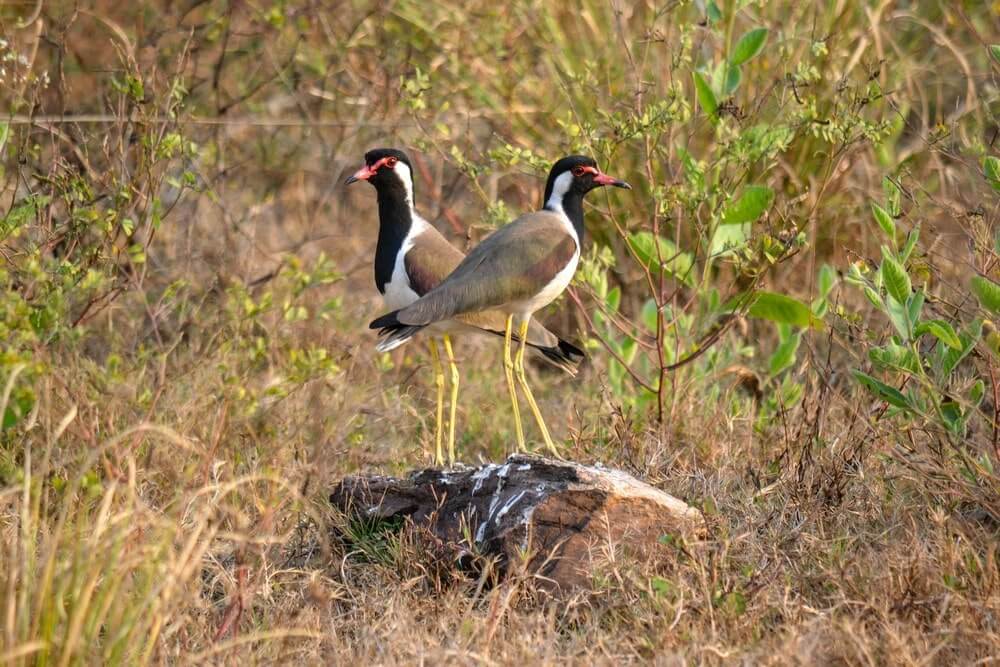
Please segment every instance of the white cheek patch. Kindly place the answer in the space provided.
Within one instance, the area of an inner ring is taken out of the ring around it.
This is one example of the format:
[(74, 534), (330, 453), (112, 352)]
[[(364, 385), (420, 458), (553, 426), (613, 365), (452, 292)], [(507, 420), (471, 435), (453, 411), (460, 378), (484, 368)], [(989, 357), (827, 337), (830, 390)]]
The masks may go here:
[(408, 204), (412, 207), (414, 203), (413, 198), (413, 183), (411, 171), (409, 167), (405, 163), (400, 161), (393, 168), (394, 172), (403, 184), (406, 192), (406, 199)]
[[(546, 209), (557, 214), (560, 218), (566, 230), (577, 242), (578, 250), (579, 254), (579, 238), (572, 222), (567, 215), (563, 206), (563, 199), (572, 186), (574, 180), (574, 176), (570, 170), (561, 174), (554, 180), (552, 191), (545, 205)], [(573, 265), (575, 271), (575, 263)]]
[(562, 201), (564, 196), (571, 188), (574, 177), (571, 171), (566, 171), (556, 178), (553, 184), (552, 192), (548, 200), (545, 205), (546, 208), (555, 212), (563, 213)]

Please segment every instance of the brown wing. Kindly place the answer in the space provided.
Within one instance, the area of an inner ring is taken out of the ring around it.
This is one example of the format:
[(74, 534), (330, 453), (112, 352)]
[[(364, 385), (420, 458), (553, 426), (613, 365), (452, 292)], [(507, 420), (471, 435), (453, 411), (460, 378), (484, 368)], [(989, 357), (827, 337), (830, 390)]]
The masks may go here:
[(428, 224), (427, 230), (415, 237), (413, 245), (404, 257), (404, 264), (410, 286), (418, 295), (423, 296), (436, 286), (459, 266), (464, 257), (463, 253), (449, 243), (436, 229)]
[(398, 322), (407, 325), (425, 325), (467, 313), (493, 309), (508, 303), (535, 296), (567, 265), (577, 250), (577, 241), (567, 230), (561, 217), (547, 210), (524, 215), (491, 235), (475, 248), (441, 283), (415, 302), (397, 313)]
[[(411, 287), (418, 295), (422, 296), (438, 285), (446, 277), (455, 270), (464, 259), (464, 255), (433, 227), (429, 225), (427, 229), (416, 238), (413, 246), (405, 256), (404, 263)], [(498, 309), (468, 313), (454, 318), (468, 325), (503, 336), (506, 323), (506, 315)], [(528, 343), (537, 347), (556, 347), (560, 340), (556, 335), (549, 331), (537, 320), (533, 319), (529, 325)]]

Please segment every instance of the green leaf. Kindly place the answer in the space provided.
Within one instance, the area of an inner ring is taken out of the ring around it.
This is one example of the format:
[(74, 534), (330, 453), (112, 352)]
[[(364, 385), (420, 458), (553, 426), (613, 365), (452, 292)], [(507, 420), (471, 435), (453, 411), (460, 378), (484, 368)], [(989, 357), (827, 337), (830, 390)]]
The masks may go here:
[(625, 367), (616, 360), (611, 358), (608, 368), (608, 374), (609, 382), (616, 392), (621, 391), (623, 384), (625, 373)]
[[(694, 277), (692, 269), (694, 260), (691, 254), (680, 250), (670, 239), (659, 237), (659, 257), (657, 253), (656, 240), (651, 232), (642, 231), (630, 234), (629, 242), (642, 265), (655, 273), (661, 268), (669, 276), (690, 287), (694, 286)], [(658, 265), (662, 258), (662, 268)]]
[(734, 617), (743, 615), (746, 611), (747, 603), (746, 597), (740, 591), (732, 591), (720, 597), (717, 606), (725, 613)]
[(746, 244), (751, 232), (751, 224), (747, 223), (742, 225), (720, 225), (716, 227), (709, 245), (709, 258), (715, 258), (730, 254), (735, 250), (743, 248)]
[(774, 193), (772, 189), (766, 186), (753, 185), (745, 187), (738, 199), (728, 205), (722, 214), (721, 225), (751, 223), (757, 220), (772, 204), (774, 197)]
[(924, 334), (929, 333), (946, 345), (952, 349), (959, 350), (963, 349), (963, 344), (951, 325), (947, 321), (939, 319), (925, 321), (919, 324), (915, 329), (915, 336), (919, 336)]
[(908, 400), (899, 390), (880, 381), (858, 370), (854, 370), (852, 373), (856, 380), (871, 391), (877, 396), (891, 405), (905, 409), (912, 409)]
[(907, 303), (900, 303), (888, 293), (883, 300), (875, 290), (865, 286), (865, 294), (877, 309), (885, 313), (903, 341), (911, 341), (913, 324), (916, 320), (911, 315), (911, 306), (922, 306), (922, 298), (919, 304), (913, 302)]
[(903, 248), (900, 252), (899, 257), (900, 261), (905, 263), (911, 255), (913, 250), (915, 247), (920, 235), (920, 227), (918, 226), (914, 227), (908, 235)]
[[(740, 291), (732, 296), (723, 303), (719, 303), (710, 308), (711, 313), (730, 314), (739, 311), (751, 304), (756, 295), (748, 291)], [(718, 296), (718, 290), (712, 288), (711, 292)]]
[(769, 373), (772, 378), (777, 376), (795, 363), (797, 351), (801, 341), (801, 331), (797, 331), (787, 336), (778, 346), (768, 360), (768, 365)]
[(896, 233), (896, 227), (895, 222), (890, 214), (877, 203), (872, 202), (871, 207), (874, 218), (883, 231), (895, 245)]
[(817, 283), (818, 294), (811, 304), (814, 315), (821, 318), (826, 315), (828, 308), (828, 298), (838, 279), (836, 271), (829, 264), (823, 264), (818, 272)]
[(619, 308), (621, 296), (621, 292), (620, 287), (617, 286), (609, 291), (605, 299), (605, 305), (610, 312), (617, 312)]
[(621, 354), (624, 360), (627, 364), (631, 364), (634, 360), (638, 349), (638, 341), (634, 338), (628, 338), (622, 343), (621, 350)]
[(807, 305), (796, 299), (786, 295), (770, 292), (759, 292), (747, 313), (753, 317), (791, 325), (802, 328), (822, 326), (821, 322), (815, 318)]
[(3, 240), (8, 234), (29, 223), (38, 212), (42, 208), (47, 205), (51, 198), (47, 196), (33, 195), (29, 195), (15, 204), (6, 215), (0, 217), (0, 240)]
[(979, 276), (974, 276), (971, 281), (971, 287), (981, 305), (995, 314), (1000, 314), (1000, 286), (989, 279)]
[(958, 403), (953, 400), (946, 400), (941, 402), (940, 407), (942, 417), (947, 427), (954, 433), (960, 436), (964, 436), (964, 421), (961, 408)]
[(995, 330), (990, 330), (983, 336), (987, 347), (994, 356), (1000, 359), (1000, 334)]
[(948, 377), (958, 365), (973, 349), (980, 339), (983, 327), (982, 320), (977, 319), (972, 322), (959, 336), (962, 342), (962, 350), (956, 350), (948, 347), (944, 348), (940, 358), (941, 362), (941, 369), (944, 377)]
[(886, 202), (886, 209), (890, 216), (895, 218), (901, 215), (901, 192), (899, 188), (893, 180), (887, 176), (883, 178), (882, 186)]
[(712, 70), (711, 77), (709, 84), (714, 94), (719, 98), (727, 98), (736, 90), (741, 80), (741, 73), (739, 67), (723, 62), (719, 62)]
[(985, 392), (985, 385), (982, 379), (978, 379), (969, 389), (969, 399), (973, 406), (978, 407), (984, 398)]
[(658, 596), (668, 596), (674, 589), (673, 585), (667, 580), (658, 576), (654, 576), (649, 581), (652, 591)]
[(640, 319), (647, 330), (651, 333), (655, 335), (657, 330), (657, 315), (658, 309), (655, 300), (651, 298), (645, 302), (641, 310)]
[(702, 109), (714, 122), (718, 121), (717, 111), (718, 105), (715, 95), (701, 73), (694, 71), (693, 76), (698, 101)]
[(35, 396), (33, 391), (29, 388), (18, 388), (13, 391), (7, 406), (0, 418), (0, 430), (5, 430), (11, 428), (28, 415), (35, 405)]
[(923, 290), (917, 290), (911, 297), (906, 305), (907, 314), (909, 323), (911, 329), (917, 325), (921, 318), (921, 313), (925, 297)]
[(908, 310), (904, 304), (900, 304), (893, 298), (889, 297), (884, 300), (885, 307), (884, 311), (890, 320), (900, 337), (905, 342), (912, 340), (912, 328)]
[(993, 156), (988, 156), (984, 159), (983, 164), (984, 172), (987, 180), (994, 189), (1000, 191), (1000, 159)]
[(727, 97), (733, 94), (738, 87), (741, 81), (741, 74), (740, 69), (736, 66), (729, 66), (726, 71), (726, 75), (722, 87), (722, 92), (724, 97)]
[(993, 58), (1000, 64), (1000, 44), (989, 45), (989, 50)]
[(798, 404), (804, 393), (804, 385), (793, 380), (790, 374), (783, 379), (780, 389), (780, 401), (773, 405), (776, 410), (779, 404), (789, 408)]
[(0, 421), (0, 430), (5, 430), (11, 428), (19, 421), (20, 417), (15, 411), (8, 407), (4, 412)]
[(890, 340), (884, 347), (874, 347), (870, 349), (868, 355), (870, 360), (878, 366), (912, 374), (920, 373), (921, 364), (915, 352), (907, 346), (900, 345)]
[(795, 136), (795, 130), (786, 125), (762, 123), (750, 127), (743, 130), (739, 139), (740, 145), (747, 145), (747, 162), (753, 162), (763, 158), (772, 158), (779, 153), (786, 150)]
[(766, 42), (768, 34), (768, 29), (764, 28), (756, 28), (745, 33), (739, 40), (732, 53), (730, 60), (733, 65), (738, 66), (750, 60), (759, 54), (762, 50)]
[(911, 294), (911, 286), (910, 279), (905, 269), (883, 248), (883, 260), (881, 266), (881, 272), (887, 292), (900, 304), (906, 304)]
[(678, 147), (677, 151), (684, 169), (686, 179), (690, 185), (699, 190), (704, 189), (704, 170), (687, 150), (682, 147)]
[(706, 11), (706, 15), (710, 22), (714, 24), (722, 20), (723, 15), (715, 0), (710, 0), (707, 4)]
[(885, 310), (885, 305), (877, 292), (869, 286), (865, 285), (863, 287), (863, 291), (866, 297), (873, 306), (880, 310)]
[(823, 264), (820, 269), (818, 276), (818, 298), (824, 299), (829, 295), (836, 283), (837, 279), (837, 275), (835, 269), (828, 264)]

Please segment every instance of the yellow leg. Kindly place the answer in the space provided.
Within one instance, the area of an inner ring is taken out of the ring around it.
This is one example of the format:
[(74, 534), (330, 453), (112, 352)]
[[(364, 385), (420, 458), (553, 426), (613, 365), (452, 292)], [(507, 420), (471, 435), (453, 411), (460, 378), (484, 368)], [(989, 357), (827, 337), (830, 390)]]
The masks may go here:
[(449, 464), (453, 465), (456, 459), (455, 444), (456, 413), (460, 378), (449, 335), (443, 336), (443, 342), (451, 374), (451, 398), (449, 420), (448, 449)]
[(525, 451), (525, 443), (523, 430), (519, 411), (518, 400), (515, 387), (513, 372), (514, 366), (511, 355), (511, 345), (513, 321), (513, 315), (508, 315), (506, 322), (504, 344), (504, 367), (511, 400), (516, 431), (518, 452)]
[(444, 464), (442, 449), (443, 416), (444, 394), (444, 387), (445, 379), (436, 342), (432, 337), (429, 341), (429, 345), (437, 390), (436, 426), (435, 431), (435, 464), (440, 466)]
[(515, 362), (515, 369), (518, 379), (531, 410), (539, 427), (546, 445), (553, 456), (559, 459), (559, 454), (551, 438), (539, 408), (534, 398), (525, 376), (524, 357), (530, 317), (526, 317), (521, 323), (519, 332), (520, 342)]

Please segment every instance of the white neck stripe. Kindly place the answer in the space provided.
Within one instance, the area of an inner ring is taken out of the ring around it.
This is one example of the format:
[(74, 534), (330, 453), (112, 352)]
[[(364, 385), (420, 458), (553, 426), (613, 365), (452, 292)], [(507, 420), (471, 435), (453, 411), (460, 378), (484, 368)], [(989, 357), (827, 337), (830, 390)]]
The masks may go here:
[(575, 228), (565, 211), (563, 207), (563, 200), (565, 195), (571, 187), (574, 179), (573, 175), (570, 171), (566, 171), (555, 179), (551, 193), (545, 204), (545, 208), (550, 211), (557, 214), (561, 219), (567, 230), (577, 242), (578, 251), (579, 249), (579, 239)]
[(555, 212), (565, 215), (562, 202), (565, 195), (572, 186), (573, 176), (571, 172), (567, 171), (556, 178), (553, 184), (552, 192), (545, 204), (545, 207)]
[(404, 163), (400, 161), (396, 163), (392, 170), (402, 183), (406, 194), (406, 201), (412, 212), (414, 208), (413, 185), (412, 175), (410, 168)]

